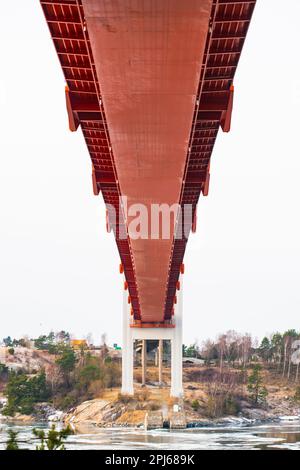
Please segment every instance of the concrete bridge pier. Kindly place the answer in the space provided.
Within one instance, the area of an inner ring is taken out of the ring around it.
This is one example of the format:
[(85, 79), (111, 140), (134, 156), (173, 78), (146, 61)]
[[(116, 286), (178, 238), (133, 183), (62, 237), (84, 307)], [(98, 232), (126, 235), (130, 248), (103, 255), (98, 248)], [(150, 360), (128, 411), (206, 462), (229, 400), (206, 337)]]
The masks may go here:
[(158, 380), (161, 387), (163, 381), (162, 376), (163, 358), (163, 340), (161, 339), (159, 340), (158, 353)]
[[(127, 293), (124, 289), (123, 300), (123, 334), (122, 357), (122, 387), (121, 392), (125, 395), (134, 395), (133, 378), (133, 344), (134, 340), (143, 340), (143, 349), (145, 352), (146, 340), (159, 340), (161, 345), (164, 340), (171, 340), (171, 386), (170, 395), (173, 397), (183, 397), (182, 370), (182, 315), (183, 305), (182, 292), (183, 286), (181, 274), (180, 279), (180, 289), (177, 296), (178, 300), (175, 306), (175, 313), (173, 319), (175, 326), (174, 328), (145, 328), (131, 327), (131, 318), (127, 298)], [(160, 348), (159, 373), (159, 381), (162, 382), (162, 347)], [(145, 364), (144, 362), (143, 373), (143, 381), (145, 378)]]
[(128, 295), (126, 290), (124, 288), (123, 297), (123, 326), (122, 328), (123, 332), (122, 355), (122, 384), (121, 393), (124, 395), (134, 395), (133, 380), (133, 340), (132, 329), (130, 326), (130, 312), (128, 306)]
[(146, 377), (147, 359), (147, 340), (142, 340), (142, 351), (141, 355), (142, 361), (142, 386), (145, 386), (146, 384)]
[(173, 336), (171, 340), (171, 388), (170, 395), (173, 397), (183, 397), (182, 368), (182, 327), (183, 305), (183, 275), (180, 275), (179, 282), (180, 280), (180, 289), (177, 296), (177, 304), (175, 304), (175, 312), (174, 316), (175, 324), (175, 328), (172, 329)]

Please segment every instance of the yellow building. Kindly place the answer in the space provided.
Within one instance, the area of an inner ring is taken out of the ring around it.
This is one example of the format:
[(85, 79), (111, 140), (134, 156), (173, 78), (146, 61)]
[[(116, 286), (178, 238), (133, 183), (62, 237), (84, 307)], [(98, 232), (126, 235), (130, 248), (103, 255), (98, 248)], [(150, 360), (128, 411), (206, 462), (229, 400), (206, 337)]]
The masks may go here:
[(71, 340), (71, 346), (76, 350), (87, 349), (88, 347), (87, 341), (83, 339), (75, 339)]

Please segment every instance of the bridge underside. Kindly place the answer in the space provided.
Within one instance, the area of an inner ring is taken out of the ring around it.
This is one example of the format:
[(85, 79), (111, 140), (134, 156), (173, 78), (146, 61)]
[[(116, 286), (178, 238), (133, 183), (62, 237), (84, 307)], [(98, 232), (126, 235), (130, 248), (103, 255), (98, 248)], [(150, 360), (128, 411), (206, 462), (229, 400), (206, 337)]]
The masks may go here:
[[(67, 83), (66, 98), (70, 129), (74, 131), (81, 126), (93, 165), (93, 186), (95, 195), (101, 191), (108, 208), (108, 218), (115, 236), (129, 292), (134, 324), (140, 326), (171, 323), (179, 277), (191, 222), (183, 218), (182, 223), (186, 228), (184, 237), (175, 240), (174, 230), (168, 240), (136, 240), (120, 237), (120, 227), (128, 228), (129, 219), (119, 207), (119, 195), (128, 196), (128, 204), (141, 203), (148, 207), (152, 203), (191, 204), (194, 222), (199, 196), (208, 194), (210, 159), (219, 128), (229, 132), (233, 98), (233, 80), (256, 1), (220, 0), (171, 0), (166, 2), (159, 0), (40, 0)], [(117, 220), (112, 219), (111, 206), (115, 209)]]
[[(133, 2), (129, 0), (106, 2), (95, 0), (83, 0), (83, 6), (102, 96), (121, 194), (127, 196), (128, 208), (134, 204), (143, 204), (151, 214), (151, 204), (179, 204), (191, 128), (211, 9), (212, 0), (193, 0), (149, 1)], [(169, 239), (131, 239), (130, 241), (142, 319), (145, 323), (164, 321), (164, 309), (174, 232), (172, 225)]]

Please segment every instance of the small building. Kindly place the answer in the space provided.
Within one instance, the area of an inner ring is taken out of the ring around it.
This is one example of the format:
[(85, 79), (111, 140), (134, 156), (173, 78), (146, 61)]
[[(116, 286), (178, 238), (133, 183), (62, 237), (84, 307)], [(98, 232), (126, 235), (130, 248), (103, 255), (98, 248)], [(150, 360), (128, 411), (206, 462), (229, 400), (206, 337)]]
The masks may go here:
[(75, 350), (77, 350), (88, 349), (88, 345), (86, 340), (84, 339), (72, 339), (70, 343), (71, 343), (71, 347)]

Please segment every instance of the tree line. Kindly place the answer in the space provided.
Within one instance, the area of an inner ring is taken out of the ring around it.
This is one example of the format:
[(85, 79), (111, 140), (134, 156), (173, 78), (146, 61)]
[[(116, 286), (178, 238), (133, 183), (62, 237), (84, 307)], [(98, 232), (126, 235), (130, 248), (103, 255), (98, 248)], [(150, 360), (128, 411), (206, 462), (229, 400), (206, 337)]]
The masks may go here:
[[(70, 335), (64, 331), (55, 334), (51, 332), (47, 335), (43, 335), (34, 340), (35, 347), (48, 353), (53, 356), (53, 361), (47, 361), (47, 367), (33, 375), (23, 369), (11, 370), (4, 364), (0, 364), (0, 381), (5, 383), (4, 393), (7, 397), (7, 404), (0, 412), (13, 417), (15, 413), (30, 414), (34, 413), (36, 404), (45, 401), (52, 402), (54, 406), (60, 409), (67, 409), (80, 403), (85, 400), (92, 399), (100, 396), (105, 389), (120, 385), (121, 377), (120, 364), (113, 361), (109, 354), (109, 350), (104, 341), (98, 357), (84, 346), (78, 350), (74, 350), (70, 343)], [(10, 348), (16, 345), (16, 341), (5, 338), (3, 342)]]
[(300, 352), (300, 333), (294, 329), (290, 329), (282, 333), (278, 332), (273, 333), (269, 337), (265, 336), (260, 343), (249, 334), (240, 334), (232, 329), (227, 332), (219, 335), (215, 340), (208, 339), (200, 345), (196, 343), (188, 347), (183, 344), (183, 354), (187, 357), (195, 357), (203, 359), (208, 364), (216, 363), (219, 366), (221, 373), (226, 366), (237, 367), (237, 366), (245, 368), (257, 361), (265, 365), (273, 366), (284, 378), (298, 382), (300, 379), (299, 374)]

